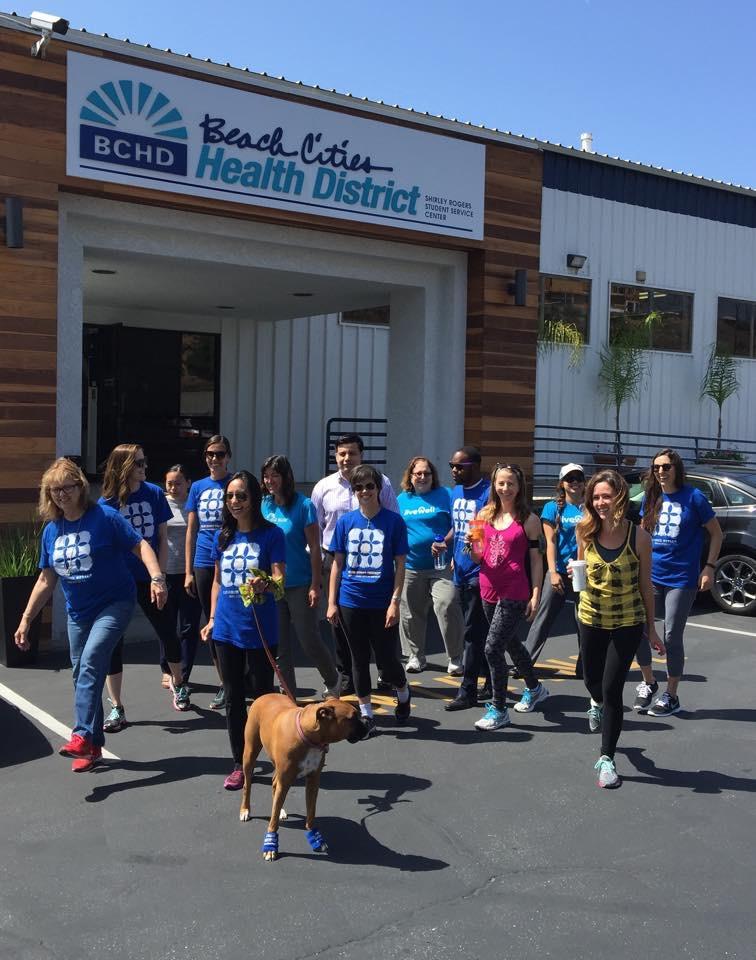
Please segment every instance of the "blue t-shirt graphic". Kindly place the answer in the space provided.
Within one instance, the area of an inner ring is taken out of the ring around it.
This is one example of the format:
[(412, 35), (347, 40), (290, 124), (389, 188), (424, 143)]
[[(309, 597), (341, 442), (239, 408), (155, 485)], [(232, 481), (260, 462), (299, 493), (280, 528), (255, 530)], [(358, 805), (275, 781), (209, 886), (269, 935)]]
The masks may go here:
[(397, 513), (382, 507), (373, 518), (368, 519), (358, 510), (348, 512), (338, 520), (331, 544), (333, 551), (345, 554), (338, 601), (341, 606), (382, 609), (389, 607), (394, 585), (394, 558), (408, 554), (407, 526)]
[[(566, 573), (568, 560), (577, 558), (576, 527), (583, 515), (583, 508), (565, 501), (559, 520), (556, 542), (557, 572)], [(558, 506), (556, 500), (551, 500), (545, 505), (541, 514), (541, 522), (557, 529)]]
[(280, 529), (266, 524), (249, 533), (237, 532), (222, 551), (218, 544), (219, 532), (214, 535), (212, 554), (213, 562), (219, 562), (221, 587), (218, 595), (212, 632), (213, 641), (228, 643), (246, 649), (262, 648), (262, 643), (257, 626), (258, 620), (269, 648), (277, 645), (277, 616), (276, 605), (272, 595), (268, 593), (264, 603), (245, 608), (238, 587), (253, 578), (252, 569), (256, 568), (271, 574), (272, 563), (285, 563), (286, 551), (284, 536)]
[(304, 528), (317, 523), (317, 515), (312, 501), (298, 492), (291, 506), (278, 505), (272, 496), (264, 496), (262, 503), (262, 512), (264, 517), (279, 528), (284, 534), (286, 545), (286, 587), (310, 586), (312, 578), (311, 564)]
[(455, 486), (451, 492), (452, 510), (452, 517), (454, 529), (454, 581), (458, 586), (477, 581), (479, 576), (479, 566), (464, 549), (466, 536), (469, 529), (469, 523), (486, 503), (489, 497), (490, 481), (486, 478), (481, 478), (475, 485), (466, 488), (461, 485)]
[(431, 547), (436, 536), (446, 537), (451, 527), (451, 503), (449, 488), (438, 487), (423, 494), (412, 492), (402, 492), (398, 498), (399, 511), (407, 526), (409, 551), (407, 555), (407, 569), (424, 570), (433, 568), (434, 563)]
[(107, 506), (98, 504), (90, 506), (79, 521), (66, 521), (62, 519), (47, 523), (42, 533), (39, 569), (52, 569), (60, 579), (68, 614), (75, 623), (91, 623), (102, 610), (111, 603), (135, 599), (134, 580), (127, 567), (127, 559), (134, 547), (139, 544), (141, 537), (119, 513)]
[(209, 477), (193, 482), (190, 489), (186, 505), (187, 513), (196, 512), (198, 527), (193, 565), (195, 567), (212, 567), (214, 563), (212, 553), (215, 533), (221, 529), (225, 490), (230, 474), (220, 480), (215, 480)]
[[(159, 525), (172, 519), (173, 514), (162, 489), (154, 484), (143, 481), (138, 489), (129, 495), (125, 504), (121, 506), (116, 498), (105, 499), (101, 497), (98, 502), (118, 511), (141, 537), (146, 539), (157, 555), (159, 546)], [(135, 581), (144, 583), (150, 579), (148, 571), (142, 562), (131, 553), (127, 559), (128, 567)]]
[(701, 566), (704, 536), (703, 528), (715, 515), (713, 508), (703, 493), (696, 488), (685, 485), (673, 494), (663, 493), (660, 513), (652, 537), (652, 581), (664, 586), (681, 589), (692, 589), (697, 587)]

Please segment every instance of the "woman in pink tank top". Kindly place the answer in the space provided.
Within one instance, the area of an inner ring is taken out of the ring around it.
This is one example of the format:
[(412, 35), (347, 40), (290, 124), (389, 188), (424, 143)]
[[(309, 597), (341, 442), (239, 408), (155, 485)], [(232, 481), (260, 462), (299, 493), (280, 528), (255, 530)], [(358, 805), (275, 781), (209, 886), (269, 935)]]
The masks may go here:
[[(476, 518), (484, 522), (482, 537), (472, 543), (473, 558), (480, 563), (480, 585), (484, 611), (489, 623), (485, 652), (491, 673), (493, 697), (484, 714), (474, 725), (481, 730), (493, 730), (509, 725), (510, 719), (506, 704), (508, 671), (505, 654), (509, 654), (516, 668), (527, 684), (522, 697), (514, 707), (517, 712), (529, 712), (548, 695), (548, 690), (536, 677), (531, 658), (517, 634), (517, 628), (523, 617), (532, 622), (538, 606), (543, 575), (543, 564), (539, 544), (541, 526), (539, 518), (528, 509), (524, 476), (519, 466), (497, 464), (492, 473), (489, 499)], [(532, 587), (528, 574), (529, 558)]]

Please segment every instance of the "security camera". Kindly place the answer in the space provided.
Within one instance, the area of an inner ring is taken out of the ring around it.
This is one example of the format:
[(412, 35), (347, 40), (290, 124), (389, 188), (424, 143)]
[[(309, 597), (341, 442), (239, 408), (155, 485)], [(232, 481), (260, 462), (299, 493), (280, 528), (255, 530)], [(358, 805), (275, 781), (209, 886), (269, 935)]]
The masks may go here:
[(59, 16), (42, 12), (35, 11), (31, 14), (30, 19), (31, 25), (43, 31), (55, 33), (61, 35), (65, 35), (69, 27), (69, 21)]

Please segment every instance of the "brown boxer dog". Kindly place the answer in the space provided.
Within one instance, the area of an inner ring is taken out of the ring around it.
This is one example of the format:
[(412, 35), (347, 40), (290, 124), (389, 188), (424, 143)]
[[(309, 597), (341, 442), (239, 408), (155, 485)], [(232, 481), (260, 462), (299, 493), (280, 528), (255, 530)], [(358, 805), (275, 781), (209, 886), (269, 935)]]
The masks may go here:
[(358, 710), (352, 703), (335, 699), (299, 706), (282, 694), (267, 694), (255, 700), (249, 710), (245, 728), (245, 746), (243, 758), (244, 783), (239, 819), (244, 822), (250, 820), (250, 794), (255, 761), (263, 747), (274, 766), (272, 811), (262, 851), (265, 860), (272, 861), (278, 857), (278, 826), (287, 792), (296, 779), (301, 776), (306, 777), (306, 836), (313, 851), (327, 853), (327, 848), (321, 834), (314, 827), (316, 805), (321, 773), (329, 745), (344, 740), (354, 744), (364, 738), (367, 731)]

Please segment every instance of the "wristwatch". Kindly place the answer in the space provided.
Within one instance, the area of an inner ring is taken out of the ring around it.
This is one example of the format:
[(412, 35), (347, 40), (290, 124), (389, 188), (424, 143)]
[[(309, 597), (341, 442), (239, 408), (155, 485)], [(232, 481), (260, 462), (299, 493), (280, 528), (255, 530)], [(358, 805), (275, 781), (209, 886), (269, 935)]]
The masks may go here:
[(164, 574), (159, 575), (151, 577), (151, 583), (159, 583), (166, 584), (166, 578)]

